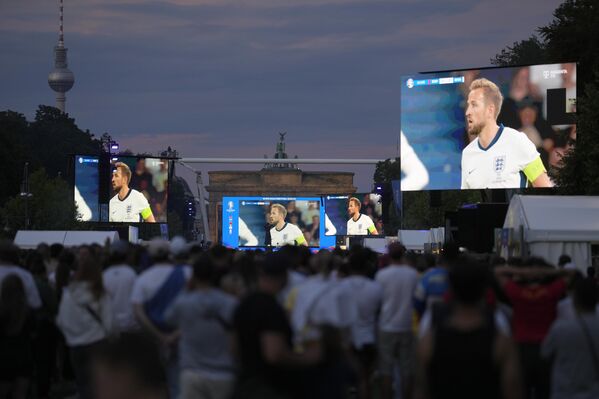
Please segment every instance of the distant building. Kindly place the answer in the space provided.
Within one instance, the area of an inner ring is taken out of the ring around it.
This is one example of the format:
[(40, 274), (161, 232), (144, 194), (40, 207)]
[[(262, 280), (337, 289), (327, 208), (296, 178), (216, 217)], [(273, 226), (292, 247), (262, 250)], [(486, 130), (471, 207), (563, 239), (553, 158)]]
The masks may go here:
[(210, 228), (210, 239), (214, 242), (219, 242), (221, 238), (222, 216), (222, 196), (318, 196), (329, 193), (347, 194), (356, 192), (356, 188), (353, 184), (354, 172), (304, 172), (297, 168), (287, 156), (285, 152), (284, 134), (281, 135), (274, 158), (281, 159), (282, 163), (268, 164), (260, 171), (218, 171), (208, 172), (209, 178), (209, 184), (206, 188), (209, 194), (209, 202), (208, 217)]

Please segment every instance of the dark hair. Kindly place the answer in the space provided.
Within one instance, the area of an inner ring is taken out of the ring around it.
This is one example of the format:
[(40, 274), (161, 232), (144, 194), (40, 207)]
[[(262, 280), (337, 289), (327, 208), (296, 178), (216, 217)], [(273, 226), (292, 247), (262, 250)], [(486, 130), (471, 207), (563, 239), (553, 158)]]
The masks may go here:
[(38, 251), (32, 251), (27, 258), (27, 268), (33, 275), (38, 276), (46, 276), (46, 268), (43, 257)]
[(388, 247), (388, 253), (391, 260), (396, 261), (400, 261), (405, 256), (406, 250), (405, 246), (402, 244), (398, 242), (393, 242), (395, 243), (391, 243)]
[(259, 263), (259, 270), (263, 275), (274, 278), (286, 278), (289, 263), (288, 258), (285, 253), (279, 252), (273, 252), (267, 254), (264, 258), (262, 262)]
[(559, 257), (558, 264), (560, 267), (565, 265), (566, 264), (571, 262), (572, 261), (570, 256), (566, 254), (564, 254)]
[(203, 253), (194, 259), (193, 266), (193, 278), (198, 281), (208, 283), (212, 283), (214, 279), (216, 269), (213, 261), (210, 255), (206, 253)]
[(92, 293), (96, 300), (99, 300), (104, 293), (104, 289), (101, 265), (97, 258), (93, 257), (89, 249), (83, 248), (78, 260), (78, 268), (74, 280), (77, 281), (82, 281), (89, 282)]
[(490, 282), (489, 270), (483, 265), (471, 259), (465, 258), (459, 258), (456, 262), (449, 270), (449, 280), (454, 297), (457, 301), (466, 304), (474, 304), (481, 300)]
[(168, 390), (165, 369), (157, 345), (147, 334), (141, 333), (126, 332), (120, 334), (118, 338), (112, 340), (103, 346), (102, 350), (95, 353), (94, 359), (94, 363), (104, 365), (115, 372), (122, 371), (131, 373), (136, 383), (143, 390), (150, 390), (156, 393), (160, 393), (162, 397), (167, 397)]
[(58, 258), (64, 247), (62, 244), (57, 243), (50, 245), (50, 257), (53, 258)]
[(368, 273), (368, 269), (369, 253), (361, 246), (357, 248), (352, 248), (349, 255), (348, 260), (349, 271), (352, 273), (365, 275)]
[(442, 254), (440, 256), (439, 263), (443, 264), (448, 266), (454, 263), (459, 257), (460, 253), (458, 244), (452, 241), (443, 244)]
[(4, 262), (9, 263), (15, 265), (19, 265), (19, 250), (11, 241), (2, 240), (0, 243), (0, 262)]
[(29, 308), (23, 283), (19, 277), (15, 274), (10, 274), (4, 278), (0, 287), (0, 331), (5, 335), (17, 335), (23, 327), (28, 316)]
[(598, 288), (596, 283), (591, 279), (587, 278), (583, 278), (578, 280), (574, 287), (574, 293), (573, 298), (576, 308), (589, 312), (594, 312), (597, 304), (598, 298)]

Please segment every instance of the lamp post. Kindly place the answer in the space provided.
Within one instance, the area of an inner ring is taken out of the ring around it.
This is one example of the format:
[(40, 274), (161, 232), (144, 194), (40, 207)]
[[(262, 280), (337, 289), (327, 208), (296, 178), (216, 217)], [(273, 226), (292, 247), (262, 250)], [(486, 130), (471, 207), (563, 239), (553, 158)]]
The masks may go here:
[(21, 187), (20, 197), (25, 199), (25, 228), (29, 230), (30, 222), (28, 210), (28, 204), (29, 198), (33, 196), (33, 194), (29, 192), (28, 171), (28, 162), (25, 162), (24, 169), (24, 174), (23, 181)]

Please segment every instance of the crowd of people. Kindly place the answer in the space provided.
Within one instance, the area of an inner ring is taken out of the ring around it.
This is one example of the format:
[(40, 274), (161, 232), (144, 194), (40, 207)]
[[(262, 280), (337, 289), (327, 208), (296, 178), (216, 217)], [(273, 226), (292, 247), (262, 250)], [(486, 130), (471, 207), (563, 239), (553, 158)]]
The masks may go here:
[[(206, 248), (175, 238), (171, 242), (154, 240), (143, 246), (122, 242), (66, 248), (59, 245), (41, 245), (35, 250), (20, 250), (9, 242), (0, 242), (0, 398), (58, 397), (62, 394), (85, 398), (236, 398), (286, 399), (301, 398), (599, 398), (599, 333), (598, 282), (591, 267), (586, 276), (569, 267), (555, 267), (538, 258), (508, 259), (468, 255), (449, 243), (440, 255), (408, 253), (400, 243), (390, 244), (384, 256), (362, 247), (313, 253), (306, 247), (286, 246), (275, 252), (231, 250), (221, 246)], [(65, 385), (74, 380), (73, 392), (57, 392), (57, 387)]]

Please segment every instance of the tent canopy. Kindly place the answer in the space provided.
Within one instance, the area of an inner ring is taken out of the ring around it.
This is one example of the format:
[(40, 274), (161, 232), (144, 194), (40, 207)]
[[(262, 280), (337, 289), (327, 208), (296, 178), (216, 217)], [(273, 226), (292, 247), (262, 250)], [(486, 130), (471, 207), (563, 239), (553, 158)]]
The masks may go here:
[(529, 196), (515, 195), (512, 199), (509, 206), (503, 228), (519, 229), (523, 225), (527, 242), (548, 242), (555, 241), (564, 242), (599, 241), (599, 197), (585, 196)]
[(532, 255), (540, 256), (556, 265), (561, 254), (566, 254), (571, 257), (576, 268), (585, 274), (587, 267), (592, 264), (592, 254), (591, 245), (599, 242), (599, 197), (583, 196), (523, 196), (517, 195), (512, 198), (509, 206), (503, 228), (510, 228), (518, 231), (522, 225), (524, 235), (524, 239)]
[(119, 234), (115, 231), (37, 231), (19, 230), (14, 240), (14, 244), (23, 249), (35, 249), (39, 244), (44, 243), (51, 245), (57, 243), (66, 246), (76, 246), (88, 244), (94, 244), (104, 245), (106, 238), (113, 242), (119, 239)]

